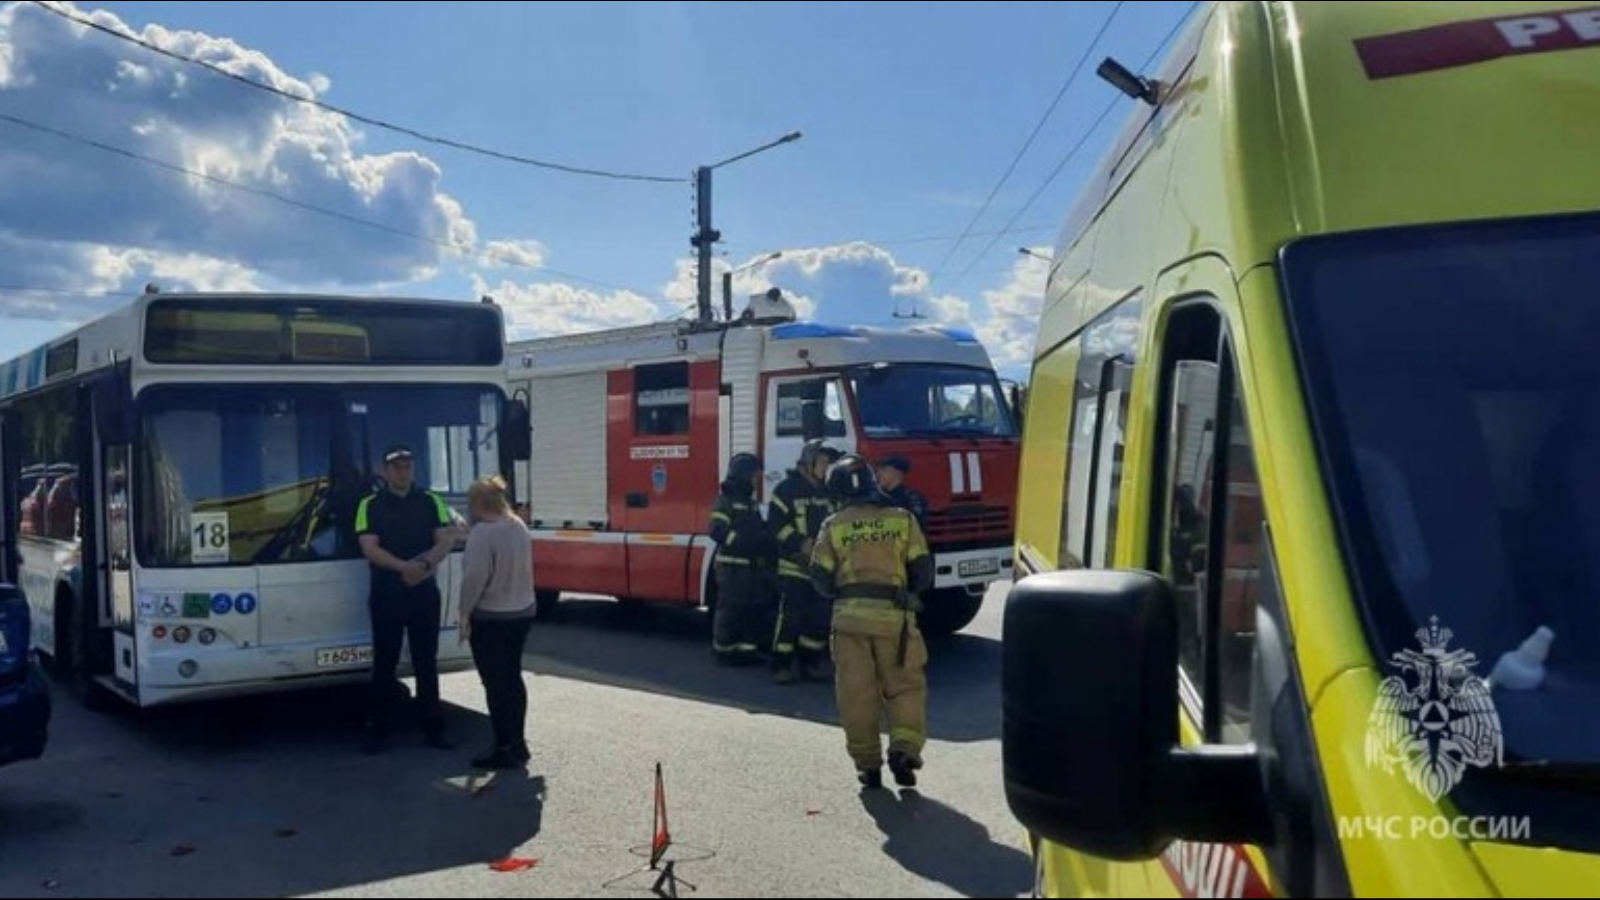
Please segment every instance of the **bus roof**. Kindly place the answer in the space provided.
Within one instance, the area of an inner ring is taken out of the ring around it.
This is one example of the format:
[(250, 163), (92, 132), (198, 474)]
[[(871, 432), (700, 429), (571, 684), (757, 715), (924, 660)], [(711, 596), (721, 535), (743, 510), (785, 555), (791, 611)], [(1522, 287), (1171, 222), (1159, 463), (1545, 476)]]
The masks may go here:
[[(118, 308), (0, 365), (0, 398), (27, 393), (49, 384), (122, 362), (143, 358), (141, 339), (150, 306), (157, 304), (179, 304), (207, 310), (206, 332), (201, 341), (232, 326), (246, 343), (252, 329), (260, 326), (246, 308), (261, 309), (264, 303), (290, 308), (296, 305), (397, 304), (408, 310), (437, 310), (452, 308), (477, 312), (483, 305), (456, 300), (379, 296), (277, 293), (149, 293), (134, 298)], [(353, 330), (350, 326), (335, 320), (315, 323), (302, 331), (342, 334)], [(501, 366), (498, 355), (503, 349), (503, 326), (497, 306), (497, 359), (492, 368)], [(339, 364), (330, 358), (328, 365)]]
[[(1284, 244), (1301, 236), (1394, 226), (1583, 211), (1600, 207), (1600, 172), (1591, 161), (1600, 141), (1600, 9), (1569, 2), (1422, 2), (1214, 2), (1203, 8), (1153, 76), (1167, 85), (1158, 106), (1137, 105), (1118, 140), (1084, 190), (1059, 239), (1040, 350), (1067, 336), (1111, 302), (1149, 283), (1158, 266), (1202, 254), (1220, 255), (1239, 272), (1272, 263)], [(1081, 301), (1048, 314), (1070, 295)]]

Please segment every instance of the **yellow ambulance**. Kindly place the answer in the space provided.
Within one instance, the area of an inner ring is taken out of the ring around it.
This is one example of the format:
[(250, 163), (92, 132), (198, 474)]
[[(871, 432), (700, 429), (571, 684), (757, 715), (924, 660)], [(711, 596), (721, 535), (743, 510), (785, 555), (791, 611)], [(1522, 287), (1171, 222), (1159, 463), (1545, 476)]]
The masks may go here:
[(1136, 73), (1109, 59), (1099, 72), (1136, 112), (1067, 221), (1052, 264), (1029, 391), (1014, 588), (1005, 609), (1003, 760), (1009, 806), (1030, 835), (1041, 896), (1594, 896), (1600, 893), (1600, 7), (1554, 2), (1218, 2), (1203, 7), (1157, 72)]

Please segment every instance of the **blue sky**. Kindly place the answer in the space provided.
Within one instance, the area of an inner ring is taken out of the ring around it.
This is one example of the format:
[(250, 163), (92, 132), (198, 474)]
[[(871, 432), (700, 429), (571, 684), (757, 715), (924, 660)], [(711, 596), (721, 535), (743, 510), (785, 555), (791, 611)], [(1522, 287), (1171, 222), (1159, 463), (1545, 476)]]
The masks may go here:
[[(241, 76), (417, 131), (544, 161), (673, 178), (800, 130), (805, 138), (716, 172), (715, 223), (724, 236), (717, 263), (738, 266), (777, 250), (784, 259), (740, 275), (739, 296), (778, 284), (824, 321), (888, 325), (897, 310), (977, 328), (992, 352), (1013, 373), (1027, 358), (1045, 265), (1016, 252), (1023, 244), (1047, 252), (1068, 206), (1129, 110), (1119, 107), (1027, 211), (1022, 209), (1114, 96), (1092, 71), (1107, 54), (1138, 67), (1191, 8), (1190, 2), (1080, 3), (607, 2), (597, 3), (113, 2), (49, 5), (186, 56), (200, 56)], [(417, 140), (271, 95), (63, 20), (30, 3), (0, 3), (0, 358), (7, 358), (120, 301), (153, 278), (166, 288), (322, 290), (501, 299), (518, 337), (655, 321), (682, 313), (693, 300), (692, 187), (585, 177), (499, 161)], [(1103, 26), (1104, 36), (991, 205), (981, 208)], [(205, 182), (5, 120), (6, 116), (209, 176)], [(376, 228), (305, 210), (309, 205), (380, 226)]]

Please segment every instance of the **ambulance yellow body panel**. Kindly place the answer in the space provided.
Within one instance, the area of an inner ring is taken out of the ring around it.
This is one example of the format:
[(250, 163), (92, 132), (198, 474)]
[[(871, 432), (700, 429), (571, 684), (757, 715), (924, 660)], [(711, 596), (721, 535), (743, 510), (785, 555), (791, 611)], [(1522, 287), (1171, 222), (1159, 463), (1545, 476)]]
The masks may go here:
[(1140, 76), (1110, 62), (1100, 70), (1137, 111), (1066, 222), (1051, 268), (1029, 394), (1018, 512), (1018, 577), (1005, 614), (1004, 755), (1008, 802), (1029, 832), (1044, 896), (1583, 896), (1600, 890), (1600, 561), (1600, 440), (1600, 7), (1548, 2), (1218, 2), (1203, 7), (1158, 71)]

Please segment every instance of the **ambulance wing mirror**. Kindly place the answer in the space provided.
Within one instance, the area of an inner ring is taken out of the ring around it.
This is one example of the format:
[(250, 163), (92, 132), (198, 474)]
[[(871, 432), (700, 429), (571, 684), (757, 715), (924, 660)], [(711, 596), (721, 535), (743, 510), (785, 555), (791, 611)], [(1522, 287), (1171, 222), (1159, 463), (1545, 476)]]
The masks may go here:
[(1151, 573), (1083, 569), (1032, 576), (1017, 583), (1008, 598), (1004, 621), (1002, 691), (1003, 713), (1002, 750), (1005, 791), (1012, 812), (1029, 831), (1054, 843), (1108, 860), (1129, 862), (1155, 859), (1174, 841), (1265, 845), (1270, 839), (1261, 764), (1253, 747), (1181, 747), (1178, 682), (1179, 662), (1176, 602), (1166, 581)]

